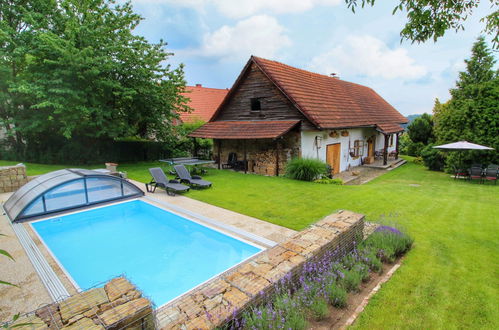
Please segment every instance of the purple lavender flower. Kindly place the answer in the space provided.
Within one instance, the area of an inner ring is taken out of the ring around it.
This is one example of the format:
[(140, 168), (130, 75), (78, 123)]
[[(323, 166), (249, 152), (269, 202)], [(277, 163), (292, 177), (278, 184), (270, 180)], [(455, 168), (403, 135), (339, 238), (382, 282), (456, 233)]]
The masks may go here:
[(402, 233), (397, 229), (393, 227), (387, 226), (380, 226), (374, 231), (377, 232), (386, 232), (393, 233), (398, 235), (402, 235)]

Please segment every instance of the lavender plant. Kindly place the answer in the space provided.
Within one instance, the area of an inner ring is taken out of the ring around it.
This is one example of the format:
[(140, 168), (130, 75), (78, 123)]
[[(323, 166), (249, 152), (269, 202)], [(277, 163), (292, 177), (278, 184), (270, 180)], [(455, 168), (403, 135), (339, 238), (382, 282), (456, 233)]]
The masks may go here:
[(306, 316), (319, 320), (325, 318), (329, 312), (327, 303), (339, 308), (344, 308), (347, 304), (347, 292), (359, 290), (361, 282), (369, 279), (371, 271), (382, 273), (382, 261), (394, 262), (395, 258), (403, 254), (412, 246), (413, 239), (395, 227), (381, 226), (368, 238), (337, 262), (340, 251), (328, 251), (320, 257), (305, 263), (300, 272), (293, 279), (291, 273), (288, 274), (275, 285), (274, 293), (264, 298), (265, 303), (245, 311), (241, 318), (233, 320), (230, 324), (226, 325), (223, 329), (305, 329), (307, 325)]

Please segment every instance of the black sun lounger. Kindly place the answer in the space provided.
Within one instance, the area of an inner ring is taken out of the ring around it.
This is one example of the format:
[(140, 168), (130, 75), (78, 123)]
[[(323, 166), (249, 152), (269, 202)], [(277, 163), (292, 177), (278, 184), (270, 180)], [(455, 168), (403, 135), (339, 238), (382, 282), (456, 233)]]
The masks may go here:
[(204, 180), (200, 177), (195, 175), (196, 176), (191, 176), (189, 172), (184, 165), (175, 165), (174, 168), (181, 182), (184, 182), (188, 184), (193, 186), (204, 187), (209, 187), (213, 184), (211, 182)]
[(161, 168), (150, 168), (149, 171), (153, 179), (146, 185), (146, 191), (154, 193), (157, 187), (160, 187), (165, 189), (168, 195), (173, 196), (176, 194), (174, 193), (184, 192), (188, 191), (190, 188), (176, 180), (169, 180)]

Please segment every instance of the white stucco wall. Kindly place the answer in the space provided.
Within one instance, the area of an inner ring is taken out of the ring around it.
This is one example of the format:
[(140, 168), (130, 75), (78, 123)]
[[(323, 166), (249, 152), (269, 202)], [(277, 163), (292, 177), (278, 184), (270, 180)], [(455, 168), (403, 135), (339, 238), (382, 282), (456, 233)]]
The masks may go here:
[[(350, 148), (354, 148), (354, 140), (361, 140), (365, 142), (364, 148), (363, 157), (367, 157), (367, 139), (374, 135), (376, 139), (375, 146), (375, 150), (383, 150), (384, 144), (384, 135), (371, 128), (356, 128), (352, 129), (348, 129), (350, 135), (345, 137), (341, 136), (334, 138), (330, 137), (329, 134), (332, 130), (316, 131), (301, 131), (301, 143), (302, 157), (314, 158), (318, 158), (326, 163), (326, 145), (339, 143), (341, 144), (340, 167), (340, 172), (347, 170), (349, 165), (353, 167), (361, 164), (361, 157), (354, 159), (349, 155), (349, 141), (350, 143)], [(315, 136), (322, 136), (322, 144), (321, 148), (317, 150), (315, 146)], [(388, 152), (394, 151), (396, 148), (396, 136), (394, 136), (392, 146), (388, 148)], [(336, 130), (339, 133), (343, 130)]]

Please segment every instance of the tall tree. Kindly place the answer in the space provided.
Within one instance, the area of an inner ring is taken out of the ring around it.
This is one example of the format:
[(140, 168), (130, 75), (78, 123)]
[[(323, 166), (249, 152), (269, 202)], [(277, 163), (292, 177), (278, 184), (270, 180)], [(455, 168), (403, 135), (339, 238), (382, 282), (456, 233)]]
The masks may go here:
[[(456, 31), (464, 30), (464, 21), (471, 15), (473, 11), (479, 4), (480, 0), (400, 0), (399, 4), (393, 9), (393, 14), (399, 11), (406, 11), (408, 20), (400, 35), (405, 39), (415, 42), (424, 42), (431, 39), (435, 41), (444, 35), (447, 30), (452, 29)], [(494, 48), (499, 48), (499, 0), (489, 0), (490, 4), (490, 14), (482, 18), (485, 23), (484, 32), (492, 36)], [(353, 11), (360, 6), (363, 7), (367, 5), (374, 6), (376, 0), (344, 0)]]
[(429, 114), (425, 113), (414, 120), (407, 128), (408, 134), (412, 142), (416, 143), (420, 142), (426, 145), (433, 142), (434, 138), (433, 131), (433, 117)]
[[(434, 110), (435, 132), (438, 143), (447, 143), (462, 140), (466, 140), (472, 142), (489, 146), (499, 150), (499, 72), (494, 68), (495, 60), (483, 37), (480, 37), (473, 46), (470, 59), (465, 60), (466, 70), (460, 73), (455, 88), (450, 90), (451, 98), (446, 104), (436, 103)], [(466, 161), (499, 162), (498, 152), (472, 152), (467, 154)], [(448, 164), (455, 162), (455, 156), (449, 153)]]
[(172, 54), (165, 50), (166, 43), (152, 44), (132, 32), (143, 18), (134, 13), (129, 2), (119, 5), (113, 0), (6, 0), (0, 6), (0, 43), (2, 50), (0, 57), (0, 73), (3, 79), (0, 85), (0, 114), (3, 126), (16, 144), (43, 143), (48, 134), (65, 138), (108, 139), (130, 136), (165, 138), (170, 134), (169, 124), (177, 111), (185, 110), (186, 99), (179, 94), (185, 87), (182, 66), (174, 69), (164, 64)]

